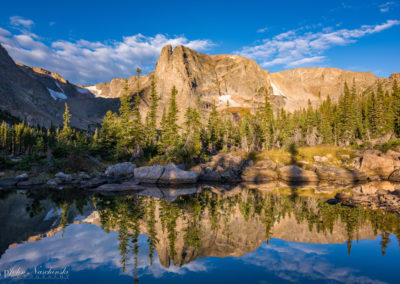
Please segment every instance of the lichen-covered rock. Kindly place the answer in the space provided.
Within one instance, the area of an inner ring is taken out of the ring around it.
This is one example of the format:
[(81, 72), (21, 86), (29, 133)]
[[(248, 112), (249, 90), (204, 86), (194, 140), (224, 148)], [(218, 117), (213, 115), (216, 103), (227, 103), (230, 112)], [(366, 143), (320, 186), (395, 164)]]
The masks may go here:
[(375, 154), (371, 154), (367, 153), (363, 156), (361, 163), (360, 171), (361, 171), (370, 176), (377, 175), (384, 179), (388, 179), (390, 174), (394, 171), (394, 161), (391, 157), (385, 156), (379, 156)]
[(316, 173), (320, 181), (328, 181), (337, 184), (345, 185), (359, 182), (363, 182), (367, 180), (367, 177), (365, 173), (354, 170), (334, 167), (332, 166), (316, 166)]
[(84, 172), (80, 172), (78, 175), (78, 178), (84, 180), (89, 180), (91, 177), (88, 173)]
[(26, 173), (24, 173), (19, 175), (15, 178), (18, 179), (19, 181), (23, 181), (28, 179), (29, 177), (30, 176)]
[(278, 171), (279, 178), (285, 181), (292, 182), (317, 182), (320, 180), (319, 179), (316, 173), (312, 171), (302, 169), (299, 167), (295, 165), (290, 165), (279, 168)]
[(275, 163), (270, 160), (262, 160), (251, 166), (246, 167), (242, 173), (241, 177), (243, 181), (252, 182), (262, 182), (273, 181), (278, 179), (278, 174), (275, 170), (277, 166)]
[(136, 165), (130, 162), (126, 162), (122, 163), (119, 163), (114, 165), (108, 166), (105, 172), (105, 175), (109, 177), (120, 177), (131, 176), (134, 174), (134, 170), (136, 167)]
[(142, 183), (157, 183), (160, 178), (164, 172), (165, 168), (165, 167), (157, 165), (153, 166), (151, 166), (139, 167), (134, 169), (134, 174), (135, 180), (136, 180)]
[(46, 182), (46, 185), (49, 187), (53, 188), (58, 187), (59, 181), (56, 177), (55, 179), (51, 179)]
[(70, 174), (66, 174), (62, 172), (59, 172), (54, 176), (62, 182), (70, 182), (72, 180), (72, 176)]
[(157, 182), (161, 184), (192, 184), (197, 182), (199, 176), (199, 172), (185, 171), (180, 169), (173, 164), (167, 164), (169, 165), (165, 166), (164, 171), (160, 177)]
[(222, 178), (220, 174), (212, 170), (204, 170), (199, 177), (199, 181), (212, 182), (221, 182), (222, 180)]
[(400, 182), (400, 169), (397, 169), (391, 173), (389, 177), (389, 181), (396, 182)]
[(238, 155), (231, 153), (220, 153), (212, 158), (210, 162), (203, 164), (193, 168), (194, 171), (199, 172), (200, 170), (200, 175), (199, 180), (203, 181), (216, 182), (232, 182), (236, 183), (241, 181), (241, 174), (243, 170), (247, 163), (246, 159)]

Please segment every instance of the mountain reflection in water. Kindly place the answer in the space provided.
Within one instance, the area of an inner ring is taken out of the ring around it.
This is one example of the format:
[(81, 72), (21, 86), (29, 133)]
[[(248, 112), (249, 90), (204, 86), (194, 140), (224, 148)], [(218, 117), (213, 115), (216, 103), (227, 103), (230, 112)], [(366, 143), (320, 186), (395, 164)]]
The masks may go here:
[[(17, 265), (29, 271), (36, 267), (70, 267), (74, 283), (84, 282), (87, 277), (98, 277), (97, 282), (106, 282), (116, 277), (146, 281), (199, 282), (240, 282), (251, 279), (269, 282), (315, 281), (362, 282), (395, 282), (397, 270), (389, 268), (400, 264), (399, 250), (400, 222), (398, 215), (390, 212), (366, 210), (362, 208), (328, 204), (325, 199), (316, 195), (300, 196), (294, 191), (286, 193), (257, 190), (257, 186), (244, 186), (231, 190), (209, 186), (185, 189), (166, 189), (150, 188), (138, 194), (115, 196), (104, 196), (86, 193), (76, 190), (55, 192), (46, 190), (2, 192), (0, 196), (0, 272)], [(234, 276), (237, 271), (242, 271), (243, 276)], [(378, 272), (380, 264), (385, 272)], [(94, 270), (97, 276), (92, 276)]]

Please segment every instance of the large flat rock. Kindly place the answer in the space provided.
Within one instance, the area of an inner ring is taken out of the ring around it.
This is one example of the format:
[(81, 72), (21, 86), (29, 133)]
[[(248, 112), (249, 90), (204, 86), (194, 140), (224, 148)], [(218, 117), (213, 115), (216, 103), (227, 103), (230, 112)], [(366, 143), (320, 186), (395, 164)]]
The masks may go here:
[(299, 167), (295, 165), (290, 165), (279, 168), (278, 171), (279, 178), (285, 181), (292, 182), (317, 182), (320, 180), (319, 179), (316, 173), (312, 171), (302, 169)]

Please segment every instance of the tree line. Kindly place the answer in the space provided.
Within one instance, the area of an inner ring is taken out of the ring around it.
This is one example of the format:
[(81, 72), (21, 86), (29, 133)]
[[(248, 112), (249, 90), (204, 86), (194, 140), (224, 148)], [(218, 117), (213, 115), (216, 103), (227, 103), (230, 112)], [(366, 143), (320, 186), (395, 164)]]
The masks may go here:
[[(199, 97), (194, 105), (183, 110), (178, 109), (177, 100), (178, 90), (173, 86), (170, 95), (168, 105), (163, 107), (160, 115), (160, 97), (156, 89), (155, 77), (152, 77), (148, 111), (144, 119), (140, 111), (140, 83), (138, 79), (135, 91), (130, 90), (126, 79), (123, 95), (120, 99), (119, 113), (107, 112), (100, 127), (92, 134), (69, 127), (71, 117), (67, 103), (65, 104), (64, 123), (62, 128), (48, 129), (33, 127), (24, 122), (9, 124), (3, 121), (0, 128), (0, 152), (6, 155), (37, 154), (44, 153), (49, 149), (62, 157), (73, 151), (84, 152), (110, 160), (132, 160), (139, 159), (157, 162), (177, 162), (194, 163), (200, 161), (207, 156), (222, 151), (234, 151), (255, 152), (269, 149), (287, 147), (293, 144), (304, 145), (328, 144), (335, 145), (359, 145), (366, 141), (389, 134), (400, 135), (400, 88), (395, 80), (390, 91), (384, 92), (382, 85), (378, 83), (376, 89), (364, 94), (357, 93), (354, 82), (350, 88), (345, 82), (343, 92), (336, 103), (329, 96), (314, 108), (309, 100), (308, 107), (290, 113), (283, 108), (273, 110), (270, 95), (266, 91), (263, 103), (253, 111), (242, 109), (239, 115), (229, 111), (229, 104), (221, 113), (214, 104), (208, 112), (204, 112)], [(184, 111), (184, 123), (177, 124), (180, 111)]]
[(183, 124), (177, 125), (179, 111), (176, 101), (177, 91), (174, 86), (171, 91), (168, 107), (163, 109), (161, 118), (158, 117), (160, 96), (157, 94), (155, 81), (153, 76), (151, 86), (151, 93), (149, 99), (149, 110), (143, 123), (140, 114), (140, 97), (138, 91), (134, 100), (129, 96), (127, 81), (125, 87), (125, 93), (121, 100), (119, 114), (109, 111), (105, 118), (97, 140), (98, 146), (115, 157), (131, 155), (135, 157), (144, 156), (148, 159), (162, 157), (167, 160), (192, 161), (220, 151), (232, 151), (239, 150), (247, 152), (258, 151), (286, 147), (294, 143), (301, 145), (329, 144), (334, 145), (358, 145), (366, 141), (389, 134), (400, 135), (400, 90), (395, 80), (391, 92), (384, 92), (381, 83), (377, 84), (376, 90), (363, 94), (357, 93), (354, 82), (351, 88), (345, 82), (343, 93), (335, 103), (329, 96), (317, 107), (313, 107), (309, 100), (308, 107), (291, 113), (282, 108), (274, 111), (269, 93), (265, 93), (264, 102), (255, 111), (243, 110), (239, 116), (229, 111), (229, 103), (224, 111), (219, 112), (216, 105), (212, 105), (208, 115), (205, 116), (199, 98), (194, 107), (189, 107), (185, 110)]

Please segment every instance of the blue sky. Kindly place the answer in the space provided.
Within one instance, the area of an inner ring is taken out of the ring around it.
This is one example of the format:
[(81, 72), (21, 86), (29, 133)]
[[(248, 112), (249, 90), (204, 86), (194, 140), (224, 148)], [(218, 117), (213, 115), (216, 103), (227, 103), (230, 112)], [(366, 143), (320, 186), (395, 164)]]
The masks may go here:
[(138, 65), (146, 73), (153, 70), (161, 49), (164, 44), (185, 45), (198, 51), (210, 54), (238, 54), (254, 59), (264, 68), (272, 72), (298, 67), (323, 66), (358, 71), (370, 71), (379, 76), (388, 76), (392, 73), (400, 71), (400, 1), (394, 1), (264, 1), (207, 1), (185, 1), (175, 0), (153, 1), (105, 1), (101, 0), (37, 1), (0, 0), (0, 43), (4, 45), (15, 61), (57, 72), (74, 83), (91, 84), (109, 80), (115, 77), (126, 77), (133, 75)]

